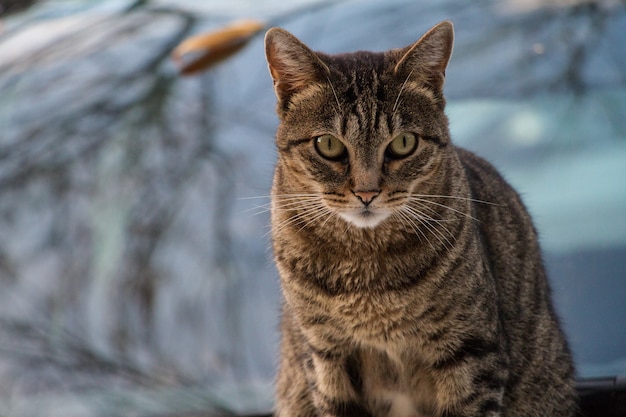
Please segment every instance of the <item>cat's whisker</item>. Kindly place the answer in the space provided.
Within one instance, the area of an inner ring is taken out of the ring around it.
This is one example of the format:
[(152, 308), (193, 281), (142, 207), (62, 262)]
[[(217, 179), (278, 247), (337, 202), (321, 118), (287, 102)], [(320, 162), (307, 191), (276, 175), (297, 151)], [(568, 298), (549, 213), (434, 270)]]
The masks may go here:
[[(278, 211), (290, 211), (297, 210), (305, 208), (305, 204), (311, 203), (308, 201), (303, 201), (295, 201), (284, 204), (282, 203), (277, 204), (275, 208)], [(243, 210), (242, 213), (251, 213), (250, 216), (255, 216), (263, 214), (272, 211), (272, 204), (267, 202), (267, 204), (259, 205)]]
[(330, 219), (334, 217), (334, 213), (331, 210), (327, 209), (329, 215), (328, 216), (326, 220), (322, 223), (321, 228), (323, 229), (326, 225)]
[[(243, 211), (243, 213), (248, 213), (249, 215), (253, 217), (261, 215), (265, 213), (271, 212), (271, 208), (267, 207), (257, 206)], [(252, 210), (258, 210), (256, 211), (252, 212), (254, 211)]]
[(422, 240), (422, 239), (428, 243), (434, 251), (434, 247), (423, 231), (419, 227), (415, 222), (411, 215), (405, 212), (405, 207), (402, 208), (394, 213), (400, 220), (403, 225), (407, 224), (414, 233)]
[(264, 199), (278, 198), (287, 197), (314, 197), (319, 195), (315, 193), (288, 193), (286, 194), (264, 195), (256, 196), (240, 197), (239, 200)]
[[(450, 223), (458, 221), (458, 219), (446, 219), (436, 218), (432, 216), (439, 216), (438, 212), (425, 204), (418, 201), (411, 201), (411, 204), (415, 204), (419, 206), (419, 208), (410, 206), (409, 207), (413, 209), (418, 213), (420, 217), (430, 222), (437, 223)], [(426, 214), (421, 210), (425, 210), (430, 213), (431, 215)]]
[[(421, 229), (425, 229), (436, 238), (441, 245), (446, 246), (444, 242), (440, 236), (432, 230), (433, 226), (427, 223), (424, 219), (419, 213), (412, 210), (409, 206), (405, 207), (405, 211), (410, 217), (413, 221), (419, 223), (422, 227), (419, 228), (425, 236), (425, 232)], [(434, 247), (431, 242), (431, 246), (434, 250)]]
[(415, 70), (412, 69), (401, 86), (397, 97), (394, 104), (392, 111), (392, 118), (394, 117), (397, 110), (399, 106), (401, 96), (407, 83)]
[(333, 214), (331, 210), (326, 207), (318, 198), (316, 201), (309, 201), (295, 202), (291, 203), (292, 207), (286, 208), (276, 207), (277, 210), (300, 212), (292, 216), (291, 216), (274, 226), (276, 232), (280, 231), (286, 227), (293, 225), (299, 222), (303, 222), (304, 223), (301, 229), (306, 227), (323, 217), (328, 215), (329, 217)]
[(312, 196), (306, 197), (302, 196), (300, 197), (288, 197), (274, 198), (272, 201), (278, 204), (296, 201), (316, 201), (320, 200), (319, 196)]
[(429, 216), (425, 216), (421, 211), (414, 207), (406, 206), (406, 211), (410, 213), (428, 230), (437, 238), (442, 245), (451, 250), (454, 246), (453, 242), (450, 241), (450, 239), (457, 240), (453, 233), (444, 226), (440, 224), (432, 224), (433, 219)]
[[(313, 201), (319, 198), (317, 194), (285, 194), (283, 195), (278, 195), (274, 196), (274, 200), (276, 203), (277, 210), (285, 210), (290, 208), (286, 208), (300, 203)], [(250, 216), (256, 216), (272, 210), (272, 202), (270, 202), (245, 209), (242, 213), (248, 213), (253, 212)], [(239, 199), (243, 200), (266, 199), (271, 199), (272, 195), (265, 195), (261, 196), (243, 197)]]
[(288, 193), (284, 194), (276, 194), (269, 196), (274, 198), (291, 197), (314, 197), (320, 195), (317, 193)]
[(330, 213), (330, 210), (321, 203), (309, 206), (305, 209), (303, 209), (301, 213), (293, 217), (300, 221), (304, 223), (300, 230), (308, 226), (320, 218), (321, 218)]
[(344, 220), (345, 226), (342, 232), (342, 235), (346, 235), (344, 234), (348, 233), (348, 231), (350, 228), (351, 224), (349, 222), (345, 221)]
[(420, 194), (412, 194), (412, 196), (417, 197), (426, 198), (430, 197), (431, 198), (439, 198), (456, 199), (460, 200), (469, 201), (473, 203), (478, 203), (496, 206), (499, 207), (504, 207), (504, 205), (502, 204), (472, 198), (468, 197), (449, 195), (442, 195)]
[[(241, 211), (241, 214), (249, 214), (252, 216), (256, 216), (262, 214), (271, 210), (271, 203), (264, 203), (266, 204), (257, 205), (248, 208)], [(237, 200), (269, 199), (271, 196), (253, 196), (249, 197), (241, 197)]]
[(264, 195), (260, 196), (255, 196), (241, 197), (237, 198), (240, 200), (244, 200), (261, 199), (269, 199), (272, 197), (269, 195)]
[(267, 204), (257, 205), (251, 207), (241, 211), (241, 213), (245, 214), (248, 213), (255, 211), (252, 215), (256, 215), (261, 214), (265, 212), (267, 212), (271, 210), (271, 204), (269, 203), (265, 203)]
[(297, 198), (293, 199), (276, 200), (272, 203), (277, 209), (286, 208), (297, 206), (305, 206), (310, 204), (314, 204), (321, 203), (319, 198), (309, 198), (305, 199), (301, 198)]
[[(453, 207), (425, 198), (420, 198), (415, 195), (410, 196), (410, 201), (426, 203), (434, 205), (451, 211), (462, 216), (474, 221), (479, 222), (479, 220), (467, 213)], [(430, 197), (432, 196), (427, 196)]]
[(328, 219), (325, 220), (323, 224), (327, 224), (326, 223), (332, 215), (332, 212), (328, 209), (324, 209), (326, 210), (320, 210), (320, 212), (315, 214), (306, 221), (306, 223), (298, 230), (302, 230), (312, 224), (318, 220), (324, 218), (322, 217), (328, 216)]
[(309, 221), (307, 220), (321, 211), (324, 208), (320, 207), (309, 207), (307, 208), (299, 209), (295, 214), (291, 215), (286, 219), (283, 220), (283, 222), (292, 221), (292, 222), (303, 221)]
[[(426, 214), (421, 210), (417, 207), (415, 207), (408, 205), (407, 207), (406, 205), (406, 210), (411, 213), (416, 217), (418, 217), (422, 220), (424, 220), (433, 223), (442, 223), (454, 221), (455, 220), (444, 220), (436, 219), (433, 217)], [(424, 207), (425, 209), (429, 209), (429, 207), (420, 205), (420, 207)], [(418, 204), (420, 204), (417, 202), (413, 202)]]
[(268, 232), (263, 236), (266, 237), (271, 233), (275, 233), (280, 232), (287, 227), (299, 221), (301, 217), (297, 216), (293, 216), (286, 219), (272, 226)]
[[(440, 216), (440, 213), (432, 207), (425, 204), (419, 201), (414, 200), (410, 200), (409, 203), (411, 205), (416, 205), (418, 206), (421, 213), (425, 212), (429, 213), (430, 217), (435, 216)], [(458, 221), (458, 219), (447, 219), (446, 221), (450, 222), (454, 221)]]
[(311, 200), (313, 201), (295, 201), (284, 203), (277, 203), (275, 206), (277, 210), (287, 211), (291, 211), (303, 209), (311, 205), (322, 204), (318, 201)]
[[(416, 217), (411, 211), (405, 210), (406, 215), (410, 218), (412, 223), (416, 225), (415, 227), (420, 231), (420, 233), (432, 249), (435, 250), (435, 246), (427, 234), (426, 231), (430, 232), (439, 242), (439, 243), (443, 245), (442, 240), (432, 232), (420, 217)], [(425, 232), (424, 227), (426, 230)]]
[[(425, 220), (431, 223), (435, 223), (442, 230), (452, 239), (456, 242), (456, 236), (444, 225), (447, 223), (457, 222), (459, 219), (436, 219), (429, 216), (424, 216)], [(423, 208), (429, 209), (429, 207), (419, 202), (413, 202)], [(418, 210), (420, 214), (423, 211)], [(417, 208), (414, 209), (417, 210)]]
[[(299, 211), (308, 210), (310, 202), (293, 202), (288, 204), (282, 204), (274, 208), (274, 211), (278, 212), (279, 211), (287, 212), (292, 211)], [(271, 205), (264, 206), (259, 206), (251, 208), (243, 212), (248, 212), (257, 209), (258, 211), (252, 214), (253, 216), (262, 214), (268, 212), (272, 211)]]
[(318, 195), (314, 194), (287, 194), (285, 195), (275, 196), (273, 203), (274, 206), (277, 211), (293, 211), (306, 210), (310, 206), (321, 206), (323, 205), (320, 200)]
[(336, 105), (337, 103), (336, 112), (337, 116), (340, 116), (341, 114), (341, 105), (339, 101), (338, 96), (334, 87), (329, 77), (326, 77), (329, 85), (330, 85), (332, 91), (335, 99)]

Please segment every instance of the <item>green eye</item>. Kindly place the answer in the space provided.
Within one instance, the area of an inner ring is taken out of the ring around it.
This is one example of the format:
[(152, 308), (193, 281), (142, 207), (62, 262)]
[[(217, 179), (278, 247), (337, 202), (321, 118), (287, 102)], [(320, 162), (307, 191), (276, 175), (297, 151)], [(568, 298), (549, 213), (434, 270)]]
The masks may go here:
[(387, 148), (389, 156), (396, 159), (405, 157), (411, 154), (416, 149), (418, 141), (417, 137), (411, 133), (401, 133), (394, 138), (388, 146)]
[(316, 149), (319, 154), (323, 157), (330, 160), (338, 160), (343, 158), (345, 154), (346, 150), (345, 145), (337, 138), (331, 135), (326, 134), (315, 138), (314, 143)]

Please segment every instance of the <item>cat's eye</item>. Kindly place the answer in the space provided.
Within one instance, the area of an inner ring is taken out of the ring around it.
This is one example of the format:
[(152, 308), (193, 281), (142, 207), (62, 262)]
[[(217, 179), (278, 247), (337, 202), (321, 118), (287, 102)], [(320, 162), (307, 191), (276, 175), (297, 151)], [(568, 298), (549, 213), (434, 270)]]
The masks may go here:
[(330, 160), (338, 160), (344, 157), (346, 152), (346, 148), (344, 144), (337, 138), (331, 135), (327, 134), (315, 138), (314, 143), (316, 149), (319, 154), (323, 157)]
[(387, 152), (390, 157), (398, 159), (403, 158), (413, 153), (417, 146), (418, 142), (418, 138), (412, 133), (405, 132), (396, 136), (390, 143), (387, 148)]

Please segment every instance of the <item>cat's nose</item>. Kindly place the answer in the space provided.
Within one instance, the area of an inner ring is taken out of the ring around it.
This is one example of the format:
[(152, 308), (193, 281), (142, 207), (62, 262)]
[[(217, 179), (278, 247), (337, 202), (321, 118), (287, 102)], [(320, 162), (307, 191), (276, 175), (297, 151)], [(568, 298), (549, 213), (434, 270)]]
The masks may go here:
[(370, 204), (373, 200), (375, 198), (380, 194), (380, 190), (357, 191), (356, 191), (352, 190), (353, 194), (366, 206)]

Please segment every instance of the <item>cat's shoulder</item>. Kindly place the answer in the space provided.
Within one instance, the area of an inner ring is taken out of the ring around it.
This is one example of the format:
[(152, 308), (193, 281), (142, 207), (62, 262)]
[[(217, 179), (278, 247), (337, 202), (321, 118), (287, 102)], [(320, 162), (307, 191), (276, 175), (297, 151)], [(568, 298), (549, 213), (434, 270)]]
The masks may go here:
[(481, 197), (500, 200), (505, 200), (512, 199), (519, 200), (519, 196), (517, 192), (508, 182), (497, 168), (485, 159), (471, 151), (461, 147), (455, 146), (455, 151), (461, 163), (473, 194)]

